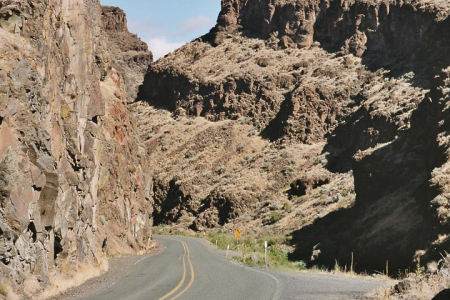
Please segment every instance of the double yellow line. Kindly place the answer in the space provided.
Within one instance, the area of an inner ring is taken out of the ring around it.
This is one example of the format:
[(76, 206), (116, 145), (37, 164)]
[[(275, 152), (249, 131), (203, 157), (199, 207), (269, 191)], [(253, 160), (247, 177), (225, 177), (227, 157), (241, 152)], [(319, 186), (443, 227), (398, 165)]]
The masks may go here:
[[(176, 287), (171, 291), (167, 294), (158, 300), (162, 300), (166, 299), (179, 290), (183, 285), (185, 281), (186, 277), (186, 255), (190, 268), (190, 270), (191, 278), (187, 286), (180, 292), (171, 298), (171, 300), (173, 300), (177, 298), (183, 294), (192, 286), (194, 279), (194, 272), (192, 263), (191, 263), (189, 254), (190, 254), (189, 248), (187, 247), (186, 243), (182, 241), (176, 240), (177, 241), (181, 243), (184, 249), (183, 260), (183, 275), (180, 281)], [(171, 239), (174, 240), (176, 239)]]

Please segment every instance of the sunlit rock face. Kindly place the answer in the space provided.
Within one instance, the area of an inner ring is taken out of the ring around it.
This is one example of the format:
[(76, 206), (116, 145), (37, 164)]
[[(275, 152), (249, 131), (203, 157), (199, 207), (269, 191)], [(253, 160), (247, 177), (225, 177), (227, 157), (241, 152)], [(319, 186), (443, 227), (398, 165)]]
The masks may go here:
[[(336, 261), (349, 265), (350, 253), (354, 252), (360, 269), (384, 270), (387, 259), (393, 269), (404, 269), (420, 254), (423, 261), (439, 258), (447, 243), (449, 215), (448, 174), (448, 68), (450, 64), (450, 34), (449, 5), (444, 1), (274, 0), (223, 0), (217, 24), (208, 34), (182, 47), (150, 66), (137, 96), (154, 106), (169, 109), (178, 121), (187, 116), (195, 120), (205, 119), (214, 124), (200, 133), (195, 131), (203, 126), (199, 123), (191, 129), (167, 123), (162, 132), (151, 122), (146, 126), (147, 149), (156, 166), (155, 192), (158, 222), (179, 220), (184, 214), (192, 217), (192, 228), (227, 226), (231, 229), (246, 224), (256, 234), (269, 230), (274, 233), (292, 233), (293, 258), (301, 258), (313, 264), (334, 265)], [(208, 141), (208, 132), (221, 127), (229, 136)], [(268, 220), (274, 210), (282, 217), (272, 225)], [(165, 154), (177, 160), (178, 164), (162, 163)], [(185, 140), (173, 132), (178, 126), (184, 130)], [(292, 201), (292, 209), (283, 211), (285, 201)], [(246, 132), (240, 125), (254, 126)], [(321, 254), (312, 261), (312, 252)]]
[[(127, 101), (126, 87), (138, 85), (134, 77), (124, 78), (113, 64), (116, 59), (104, 29), (111, 25), (102, 25), (102, 9), (98, 0), (26, 1), (9, 0), (0, 3), (0, 225), (0, 272), (20, 286), (25, 274), (36, 275), (44, 288), (53, 270), (63, 265), (76, 268), (79, 262), (96, 265), (100, 240), (107, 234), (112, 243), (124, 249), (146, 249), (151, 238), (151, 210), (150, 186), (146, 180), (145, 159), (139, 152), (139, 140), (134, 133), (135, 126), (126, 105)], [(138, 49), (151, 60), (151, 54), (143, 45)]]

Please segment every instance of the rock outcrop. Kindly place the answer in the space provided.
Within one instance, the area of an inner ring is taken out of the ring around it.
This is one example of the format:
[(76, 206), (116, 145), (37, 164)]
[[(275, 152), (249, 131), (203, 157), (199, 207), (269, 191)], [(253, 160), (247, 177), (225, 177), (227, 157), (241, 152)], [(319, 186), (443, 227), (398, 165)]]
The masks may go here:
[(148, 50), (148, 46), (134, 34), (129, 32), (127, 26), (127, 21), (125, 13), (119, 7), (102, 6), (102, 29), (106, 32), (111, 53), (114, 58), (112, 64), (115, 68), (125, 80), (125, 87), (127, 94), (128, 102), (135, 101), (139, 85), (142, 84), (143, 78), (148, 66), (153, 60), (153, 54)]
[[(276, 180), (275, 192), (262, 188), (256, 202), (232, 200), (225, 182), (216, 193), (203, 196), (199, 206), (186, 209), (180, 204), (157, 208), (168, 216), (180, 215), (185, 212), (197, 218), (196, 224), (222, 223), (220, 216), (238, 206), (234, 214), (226, 214), (229, 224), (252, 224), (256, 229), (266, 223), (273, 232), (292, 232), (293, 258), (305, 259), (312, 264), (334, 265), (336, 260), (348, 266), (352, 251), (360, 269), (383, 270), (388, 259), (391, 269), (404, 269), (421, 255), (422, 262), (438, 258), (447, 243), (449, 210), (447, 190), (447, 112), (450, 20), (449, 5), (441, 1), (405, 1), (311, 0), (241, 1), (222, 1), (222, 8), (216, 27), (208, 34), (184, 46), (150, 66), (137, 96), (156, 107), (168, 108), (176, 116), (203, 117), (212, 122), (244, 122), (255, 127), (255, 132), (272, 143), (268, 147), (274, 151), (297, 148), (303, 153), (308, 145), (315, 150), (283, 169), (253, 163), (246, 168), (262, 168), (261, 174), (289, 174)], [(177, 198), (179, 203), (191, 203), (187, 191), (195, 191), (195, 183), (183, 181), (189, 176), (186, 170), (202, 168), (200, 163), (193, 163), (178, 156), (179, 164), (187, 163), (185, 169), (165, 165), (166, 180), (158, 181), (158, 189), (165, 188), (162, 198)], [(261, 222), (262, 216), (281, 209), (282, 203), (289, 200), (294, 205), (274, 224)], [(239, 178), (242, 185), (262, 181), (258, 172), (251, 176)], [(263, 195), (274, 195), (266, 206)], [(310, 262), (313, 249), (320, 254)], [(149, 153), (157, 153), (154, 148), (147, 146)], [(225, 205), (211, 205), (215, 199)], [(270, 158), (261, 153), (261, 157), (270, 163)], [(247, 199), (239, 194), (233, 199)], [(232, 159), (224, 158), (224, 166)], [(150, 138), (151, 145), (157, 141)]]
[[(79, 264), (97, 265), (101, 239), (108, 234), (111, 253), (148, 248), (151, 237), (151, 182), (146, 176), (146, 165), (135, 130), (136, 125), (131, 118), (127, 106), (126, 86), (137, 86), (133, 78), (125, 79), (114, 66), (115, 56), (102, 28), (109, 28), (112, 22), (102, 25), (102, 9), (98, 0), (26, 1), (9, 0), (0, 2), (0, 231), (0, 281), (19, 287), (25, 298), (40, 291), (27, 289), (26, 278), (38, 278), (40, 288), (45, 288), (54, 274), (63, 266), (65, 271), (77, 268)], [(138, 48), (130, 47), (140, 53), (146, 53), (146, 60), (152, 56), (140, 42)], [(122, 25), (126, 23), (123, 16)]]

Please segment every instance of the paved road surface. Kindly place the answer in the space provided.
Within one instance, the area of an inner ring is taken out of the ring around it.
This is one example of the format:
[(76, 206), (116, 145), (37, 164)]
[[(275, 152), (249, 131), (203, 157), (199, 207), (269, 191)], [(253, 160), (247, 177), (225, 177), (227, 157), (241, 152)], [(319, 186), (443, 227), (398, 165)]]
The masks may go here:
[(154, 237), (165, 245), (164, 250), (158, 254), (129, 258), (117, 262), (123, 265), (113, 273), (113, 278), (109, 273), (109, 280), (98, 278), (97, 283), (79, 287), (76, 292), (70, 292), (65, 296), (57, 299), (84, 300), (148, 300), (185, 299), (219, 300), (286, 299), (331, 300), (364, 299), (363, 294), (381, 285), (378, 281), (369, 280), (351, 279), (330, 276), (307, 274), (294, 274), (278, 272), (243, 266), (230, 262), (213, 250), (209, 248), (199, 239), (185, 237), (163, 236)]
[(78, 299), (97, 300), (106, 300), (119, 299), (123, 300), (176, 299), (259, 299), (273, 299), (274, 295), (277, 290), (277, 283), (275, 279), (259, 271), (231, 263), (215, 253), (199, 241), (195, 239), (182, 237), (157, 237), (156, 239), (163, 242), (167, 248), (159, 254), (145, 257), (141, 260), (136, 262), (134, 267), (122, 278), (106, 289), (94, 295), (85, 298), (81, 295)]
[(366, 293), (375, 289), (382, 287), (382, 285), (392, 285), (393, 281), (385, 283), (374, 279), (369, 279), (338, 276), (319, 274), (308, 274), (310, 273), (294, 274), (267, 270), (266, 272), (277, 278), (279, 285), (279, 300), (286, 300), (290, 299), (301, 300), (367, 300)]

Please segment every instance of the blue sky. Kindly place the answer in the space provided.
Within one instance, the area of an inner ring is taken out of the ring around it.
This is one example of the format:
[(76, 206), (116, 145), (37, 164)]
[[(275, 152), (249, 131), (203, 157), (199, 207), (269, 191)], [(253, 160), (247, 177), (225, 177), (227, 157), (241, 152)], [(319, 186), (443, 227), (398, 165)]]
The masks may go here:
[(220, 9), (220, 4), (221, 0), (100, 0), (102, 5), (118, 6), (124, 10), (127, 16), (129, 31), (136, 34), (149, 45), (149, 49), (153, 52), (155, 60), (174, 50), (184, 44), (206, 33), (215, 25)]

